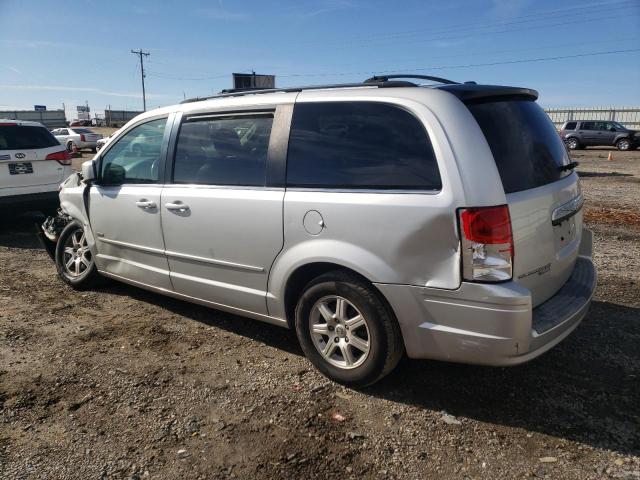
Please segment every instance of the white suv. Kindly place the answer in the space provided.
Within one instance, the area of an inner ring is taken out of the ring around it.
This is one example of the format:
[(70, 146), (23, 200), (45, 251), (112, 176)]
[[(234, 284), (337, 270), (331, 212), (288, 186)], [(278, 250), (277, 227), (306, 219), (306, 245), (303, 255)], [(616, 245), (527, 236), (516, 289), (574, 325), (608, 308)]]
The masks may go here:
[(42, 124), (35, 122), (0, 119), (0, 212), (11, 213), (35, 209), (53, 212), (59, 203), (58, 192), (60, 183), (72, 173), (71, 158), (66, 150)]

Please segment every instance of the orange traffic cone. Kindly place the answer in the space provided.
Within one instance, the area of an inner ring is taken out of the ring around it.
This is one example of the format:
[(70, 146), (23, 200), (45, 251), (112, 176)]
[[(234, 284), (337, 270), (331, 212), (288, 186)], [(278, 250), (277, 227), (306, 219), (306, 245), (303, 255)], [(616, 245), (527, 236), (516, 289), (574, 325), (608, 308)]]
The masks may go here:
[(614, 160), (613, 157), (611, 150), (608, 155), (607, 161), (608, 159), (608, 161), (612, 161)]

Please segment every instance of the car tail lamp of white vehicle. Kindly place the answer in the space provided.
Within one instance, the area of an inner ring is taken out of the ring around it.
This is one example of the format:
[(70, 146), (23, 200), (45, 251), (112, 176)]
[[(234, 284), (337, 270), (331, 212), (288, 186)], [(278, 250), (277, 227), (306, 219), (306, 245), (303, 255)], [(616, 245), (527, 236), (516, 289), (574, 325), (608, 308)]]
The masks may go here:
[(62, 165), (67, 166), (72, 164), (72, 160), (70, 154), (66, 150), (62, 150), (57, 152), (51, 153), (46, 156), (45, 160), (55, 160)]
[(508, 205), (500, 206), (465, 208), (459, 210), (459, 217), (462, 247), (462, 271), (464, 280), (478, 282), (498, 282), (511, 280), (514, 254), (513, 238)]

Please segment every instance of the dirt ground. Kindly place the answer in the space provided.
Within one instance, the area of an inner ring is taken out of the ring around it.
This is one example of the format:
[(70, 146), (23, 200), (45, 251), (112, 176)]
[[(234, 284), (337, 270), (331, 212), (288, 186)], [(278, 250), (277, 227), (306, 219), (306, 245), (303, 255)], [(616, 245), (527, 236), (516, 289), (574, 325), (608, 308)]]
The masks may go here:
[(640, 479), (640, 152), (613, 152), (614, 161), (608, 162), (605, 149), (575, 152), (586, 198), (586, 222), (594, 231), (599, 284), (591, 311), (578, 329), (555, 349), (528, 364), (510, 368), (488, 368), (405, 359), (389, 377), (372, 387), (356, 391), (339, 386), (318, 375), (302, 355), (294, 334), (284, 329), (174, 300), (115, 283), (85, 293), (73, 291), (56, 278), (53, 264), (36, 240), (30, 218), (0, 223), (0, 479), (152, 478), (157, 479), (235, 478), (250, 479), (295, 478), (341, 478), (456, 479), (461, 478)]

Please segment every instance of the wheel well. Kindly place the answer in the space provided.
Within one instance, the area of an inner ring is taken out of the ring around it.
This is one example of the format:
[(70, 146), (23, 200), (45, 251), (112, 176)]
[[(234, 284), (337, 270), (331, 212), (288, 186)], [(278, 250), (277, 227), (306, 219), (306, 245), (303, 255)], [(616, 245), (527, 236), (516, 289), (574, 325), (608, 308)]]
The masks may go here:
[(295, 316), (294, 314), (297, 301), (302, 291), (307, 284), (315, 278), (325, 273), (338, 270), (350, 273), (359, 277), (364, 281), (370, 284), (371, 283), (366, 277), (351, 269), (337, 264), (326, 262), (317, 262), (304, 265), (295, 270), (289, 277), (286, 284), (284, 298), (286, 313), (286, 317), (289, 327), (294, 328)]

